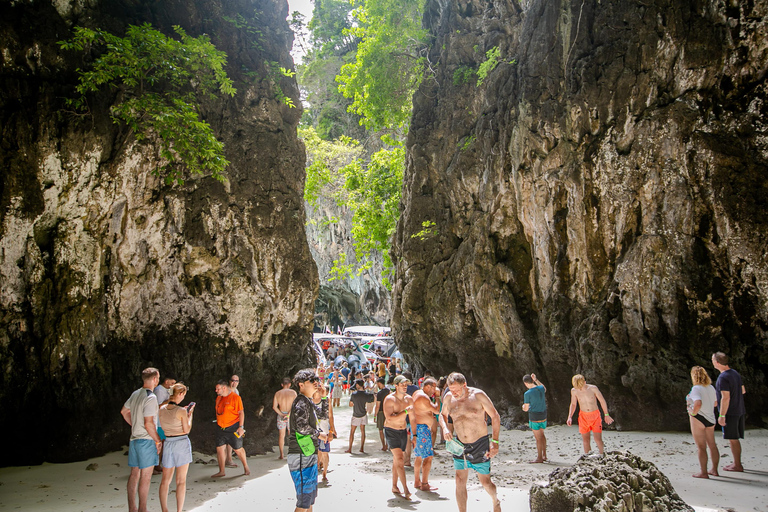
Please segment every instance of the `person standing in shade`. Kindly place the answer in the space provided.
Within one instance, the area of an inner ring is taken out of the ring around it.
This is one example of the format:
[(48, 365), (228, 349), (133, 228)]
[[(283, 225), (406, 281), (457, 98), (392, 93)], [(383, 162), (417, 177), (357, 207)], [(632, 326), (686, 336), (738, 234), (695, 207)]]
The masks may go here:
[(354, 439), (354, 435), (356, 428), (360, 427), (361, 437), (361, 443), (359, 453), (364, 453), (364, 446), (366, 438), (365, 426), (367, 425), (367, 414), (366, 405), (374, 401), (374, 395), (364, 392), (364, 381), (358, 378), (354, 383), (356, 391), (354, 391), (350, 397), (349, 406), (353, 407), (353, 415), (351, 421), (351, 430), (349, 438), (349, 448), (344, 453), (351, 453)]
[(742, 451), (740, 440), (744, 438), (746, 410), (743, 396), (746, 392), (740, 374), (729, 366), (728, 356), (722, 352), (717, 352), (712, 355), (712, 364), (720, 373), (715, 386), (719, 408), (718, 424), (722, 427), (723, 438), (729, 440), (734, 462), (723, 467), (725, 471), (743, 472), (741, 457)]
[[(719, 453), (714, 436), (714, 429), (716, 422), (715, 409), (717, 405), (716, 390), (711, 384), (711, 380), (705, 369), (699, 366), (694, 366), (691, 370), (692, 388), (686, 399), (690, 422), (691, 431), (698, 450), (698, 457), (701, 471), (692, 477), (708, 479), (709, 475), (718, 476)], [(708, 459), (707, 454), (708, 446), (710, 451), (712, 460), (712, 468), (708, 473), (707, 468)]]
[[(318, 410), (313, 401), (313, 397), (319, 385), (319, 379), (311, 368), (298, 371), (292, 382), (298, 387), (299, 392), (289, 411), (289, 427), (287, 463), (296, 490), (297, 502), (295, 512), (311, 511), (317, 495), (318, 461), (318, 447), (319, 441), (327, 441), (329, 437), (318, 428)], [(320, 409), (327, 411), (328, 401), (322, 399)]]
[[(143, 370), (142, 375), (143, 386), (132, 393), (121, 409), (121, 414), (125, 420), (131, 427), (131, 433), (129, 448), (128, 464), (131, 470), (127, 485), (128, 505), (129, 512), (146, 512), (149, 487), (154, 467), (158, 464), (159, 459), (160, 441), (157, 430), (158, 401), (152, 390), (159, 384), (159, 370), (150, 367)], [(136, 499), (137, 491), (139, 499), (137, 508)]]
[(598, 400), (603, 409), (606, 424), (612, 424), (614, 420), (609, 414), (606, 401), (597, 386), (588, 384), (582, 375), (578, 374), (572, 377), (571, 401), (569, 408), (568, 417), (566, 422), (568, 426), (572, 426), (572, 417), (578, 404), (580, 410), (578, 418), (579, 431), (582, 437), (584, 453), (589, 453), (591, 449), (590, 436), (594, 433), (594, 438), (600, 454), (604, 454), (604, 444), (602, 438), (602, 420), (597, 404)]
[(159, 492), (159, 496), (162, 512), (168, 512), (167, 502), (170, 484), (175, 472), (176, 476), (176, 493), (177, 512), (182, 512), (184, 504), (186, 491), (186, 481), (189, 465), (193, 461), (191, 444), (188, 435), (191, 429), (195, 404), (185, 407), (180, 406), (186, 395), (188, 389), (183, 383), (175, 383), (171, 388), (171, 393), (168, 403), (160, 407), (159, 414), (159, 421), (166, 434), (162, 459), (163, 472)]
[(222, 379), (217, 383), (215, 388), (217, 395), (215, 407), (217, 422), (219, 429), (216, 442), (217, 446), (217, 456), (219, 472), (211, 476), (217, 478), (225, 476), (225, 470), (226, 450), (231, 446), (243, 465), (245, 475), (250, 475), (250, 471), (247, 463), (245, 451), (243, 447), (243, 437), (245, 433), (244, 422), (244, 410), (242, 400), (229, 386), (227, 381)]
[[(497, 496), (497, 489), (490, 476), (491, 460), (499, 451), (500, 417), (489, 397), (480, 389), (467, 386), (465, 375), (455, 372), (448, 376), (447, 381), (449, 392), (445, 395), (440, 418), (440, 423), (446, 442), (452, 441), (455, 434), (459, 442), (463, 443), (463, 454), (454, 456), (454, 462), (457, 504), (460, 512), (467, 512), (467, 491), (468, 469), (473, 469), (477, 474), (479, 480), (492, 499), (494, 512), (500, 512), (501, 506)], [(453, 418), (454, 431), (452, 435), (448, 427), (447, 419), (449, 415)], [(492, 435), (488, 436), (488, 426), (486, 420), (486, 415), (492, 419)]]
[(273, 409), (277, 415), (277, 427), (279, 435), (278, 443), (279, 451), (279, 456), (278, 460), (284, 459), (285, 455), (284, 451), (286, 432), (287, 432), (290, 408), (297, 395), (296, 391), (291, 389), (291, 378), (285, 377), (282, 382), (282, 388), (276, 392), (273, 398)]
[(385, 416), (383, 408), (383, 401), (390, 392), (390, 391), (385, 385), (385, 379), (381, 377), (377, 379), (377, 392), (375, 396), (375, 400), (374, 416), (376, 420), (377, 429), (379, 430), (381, 442), (382, 444), (381, 451), (387, 451), (387, 445), (384, 433)]
[(431, 492), (438, 489), (429, 484), (429, 475), (434, 453), (432, 431), (437, 422), (435, 416), (441, 410), (437, 403), (432, 402), (431, 398), (435, 391), (437, 383), (433, 377), (426, 377), (422, 382), (422, 388), (416, 391), (412, 397), (413, 401), (412, 420), (412, 437), (413, 453), (415, 457), (414, 466), (414, 487), (419, 490)]
[[(411, 396), (405, 393), (409, 382), (404, 376), (400, 375), (394, 378), (395, 391), (384, 398), (383, 406), (385, 418), (384, 431), (387, 444), (393, 456), (392, 469), (392, 492), (397, 495), (401, 495), (409, 501), (411, 494), (407, 486), (404, 459), (405, 448), (409, 443), (409, 436), (406, 427), (406, 419), (409, 410), (413, 408), (413, 401)], [(398, 480), (402, 483), (403, 487), (402, 495), (398, 487)]]
[[(227, 457), (226, 455), (225, 467), (230, 468), (238, 468), (237, 464), (233, 462), (233, 451), (232, 447), (228, 447), (226, 451)], [(240, 380), (238, 375), (235, 374), (230, 377), (229, 384), (230, 389), (239, 396), (240, 394), (238, 388)]]
[(546, 387), (537, 379), (535, 374), (533, 374), (523, 376), (523, 383), (528, 389), (524, 395), (524, 402), (522, 409), (529, 413), (529, 426), (533, 432), (535, 438), (537, 450), (537, 458), (530, 463), (542, 463), (547, 461), (546, 447), (547, 443), (544, 431), (547, 426), (547, 410), (545, 397)]
[[(153, 392), (157, 398), (159, 408), (164, 405), (170, 400), (170, 388), (176, 383), (176, 379), (166, 374), (162, 381), (154, 388)], [(159, 455), (159, 459), (162, 460), (164, 442), (166, 438), (165, 433), (161, 425), (158, 424), (157, 432), (161, 441)], [(156, 465), (153, 474), (157, 475), (162, 474), (162, 465)]]

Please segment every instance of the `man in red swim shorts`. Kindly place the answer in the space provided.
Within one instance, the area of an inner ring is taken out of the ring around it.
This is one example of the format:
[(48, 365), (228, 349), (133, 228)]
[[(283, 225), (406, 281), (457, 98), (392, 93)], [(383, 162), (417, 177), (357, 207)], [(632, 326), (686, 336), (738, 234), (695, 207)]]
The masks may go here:
[(571, 401), (566, 425), (571, 426), (574, 413), (578, 402), (580, 410), (578, 418), (579, 429), (583, 442), (584, 452), (588, 454), (591, 450), (590, 437), (593, 432), (600, 455), (604, 453), (604, 445), (602, 439), (602, 419), (597, 404), (598, 400), (604, 412), (606, 424), (612, 424), (614, 420), (609, 415), (606, 402), (598, 387), (594, 385), (587, 384), (584, 377), (579, 374), (572, 377)]

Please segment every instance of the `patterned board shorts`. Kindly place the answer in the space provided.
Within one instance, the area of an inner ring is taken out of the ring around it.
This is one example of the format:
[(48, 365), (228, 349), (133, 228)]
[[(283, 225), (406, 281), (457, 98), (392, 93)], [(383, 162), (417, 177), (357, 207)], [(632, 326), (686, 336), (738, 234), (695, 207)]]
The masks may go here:
[(432, 441), (431, 431), (426, 424), (418, 424), (416, 428), (416, 444), (413, 451), (413, 455), (418, 458), (427, 458), (434, 455)]
[(317, 481), (318, 477), (317, 454), (306, 456), (300, 453), (296, 454), (287, 454), (287, 461), (291, 476), (293, 480), (297, 497), (297, 508), (307, 509), (314, 504), (317, 494)]

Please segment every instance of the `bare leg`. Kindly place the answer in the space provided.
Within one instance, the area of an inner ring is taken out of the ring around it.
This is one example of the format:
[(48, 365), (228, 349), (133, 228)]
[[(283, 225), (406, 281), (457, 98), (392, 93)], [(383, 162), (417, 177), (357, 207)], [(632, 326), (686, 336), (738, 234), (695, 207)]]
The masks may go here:
[(361, 425), (360, 427), (361, 435), (361, 442), (360, 453), (365, 453), (364, 450), (364, 446), (366, 438), (366, 434), (365, 425)]
[[(159, 490), (159, 499), (162, 512), (168, 512), (167, 502), (170, 484), (174, 473), (176, 468), (165, 468), (164, 466), (163, 470)], [(177, 497), (178, 500), (178, 494)]]
[(590, 452), (591, 448), (590, 440), (590, 436), (591, 434), (589, 432), (585, 434), (581, 434), (583, 443), (583, 447), (584, 451), (585, 454)]
[(387, 446), (383, 429), (379, 430), (380, 434), (380, 437), (382, 445), (381, 451), (385, 451), (387, 450)]
[(185, 465), (177, 468), (176, 479), (176, 490), (177, 512), (182, 512), (184, 504), (185, 499), (186, 487), (186, 480), (189, 467), (189, 463)]
[(392, 449), (393, 457), (393, 471), (397, 477), (394, 481), (393, 490), (395, 492), (397, 479), (401, 480), (403, 487), (403, 495), (406, 499), (410, 499), (411, 494), (407, 486), (406, 475), (404, 467), (404, 455), (402, 450), (398, 449)]
[[(404, 466), (411, 467), (411, 463), (412, 445), (409, 438), (404, 455)], [(415, 425), (412, 425), (412, 428), (415, 428)]]
[(246, 454), (244, 448), (239, 448), (241, 449), (234, 450), (234, 452), (238, 457), (242, 463), (243, 465), (244, 471), (244, 475), (250, 475), (250, 472), (248, 464), (246, 458)]
[(279, 459), (283, 459), (285, 458), (284, 449), (285, 443), (285, 439), (287, 428), (282, 428), (284, 429), (279, 429), (279, 438), (278, 442), (279, 450)]
[[(492, 481), (490, 475), (484, 475), (478, 474), (478, 478), (488, 494), (492, 497), (493, 507), (494, 512), (500, 512), (501, 508), (500, 503), (497, 496), (497, 490), (495, 485)], [(466, 483), (465, 488), (466, 490)]]
[(233, 453), (233, 449), (229, 446), (226, 451), (226, 456), (225, 467), (238, 467), (233, 462), (232, 457)]
[(456, 498), (459, 512), (467, 512), (467, 489), (468, 469), (462, 470), (455, 470)]
[(741, 455), (742, 451), (740, 441), (737, 439), (730, 439), (729, 441), (731, 450), (733, 455), (734, 462), (722, 468), (727, 471), (731, 471), (742, 472), (743, 468), (741, 460)]
[(139, 502), (138, 512), (147, 512), (147, 501), (151, 478), (155, 467), (149, 467), (140, 470), (140, 475), (138, 488)]
[(719, 452), (714, 436), (714, 426), (705, 429), (706, 442), (709, 448), (712, 462), (711, 467), (709, 474), (713, 476), (719, 476), (718, 470), (719, 460), (720, 459)]
[(594, 432), (594, 438), (600, 454), (604, 454), (604, 446), (602, 438), (602, 432)]
[(707, 447), (705, 427), (701, 422), (690, 416), (689, 420), (692, 434), (697, 448), (697, 452), (700, 468), (700, 472), (692, 475), (695, 478), (708, 478), (707, 467), (708, 460), (707, 457)]
[(421, 490), (428, 491), (438, 490), (436, 487), (431, 487), (429, 483), (429, 475), (431, 468), (433, 457), (431, 456), (424, 459), (422, 465)]
[(356, 426), (352, 425), (351, 428), (349, 440), (349, 445), (348, 450), (345, 451), (345, 453), (351, 453), (354, 438), (354, 434), (356, 429)]
[(328, 481), (327, 476), (327, 472), (329, 460), (329, 452), (318, 451), (318, 456), (319, 454), (318, 460), (322, 467), (322, 479), (325, 483)]
[(137, 467), (131, 467), (131, 472), (128, 481), (127, 488), (127, 492), (129, 512), (137, 512), (136, 498), (141, 472), (141, 470)]
[(420, 477), (422, 468), (423, 459), (420, 457), (416, 457), (414, 461), (414, 486), (417, 490), (421, 488), (422, 482)]
[(229, 445), (223, 445), (217, 447), (217, 460), (219, 468), (219, 472), (213, 475), (212, 474), (212, 478), (217, 478), (225, 476), (225, 466), (226, 452), (229, 448)]

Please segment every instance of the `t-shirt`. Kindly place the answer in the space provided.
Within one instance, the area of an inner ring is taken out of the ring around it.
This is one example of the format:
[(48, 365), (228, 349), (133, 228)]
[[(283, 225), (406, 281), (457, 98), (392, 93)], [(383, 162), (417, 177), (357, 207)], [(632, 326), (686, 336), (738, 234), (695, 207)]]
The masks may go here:
[(123, 406), (130, 410), (132, 427), (130, 440), (145, 439), (152, 439), (144, 425), (144, 418), (152, 416), (156, 430), (158, 423), (158, 403), (156, 395), (150, 390), (143, 387), (133, 392)]
[(366, 416), (367, 412), (365, 407), (367, 403), (370, 403), (374, 401), (374, 395), (363, 391), (354, 391), (350, 397), (350, 400), (353, 404), (353, 417), (360, 418)]
[(712, 423), (716, 422), (714, 407), (716, 396), (716, 391), (714, 387), (710, 385), (706, 386), (698, 385), (694, 385), (691, 390), (689, 396), (692, 401), (700, 400), (702, 403), (699, 413), (705, 418)]
[(243, 405), (241, 397), (233, 392), (226, 396), (218, 396), (216, 399), (216, 406), (217, 424), (223, 428), (229, 427), (238, 422), (240, 413), (243, 409)]
[(411, 384), (407, 386), (406, 394), (407, 394), (412, 396), (414, 393), (420, 389), (417, 385)]
[(348, 377), (351, 371), (351, 369), (347, 367), (346, 367), (342, 369), (341, 372), (343, 376), (343, 380), (347, 380)]
[(544, 421), (547, 417), (547, 410), (545, 398), (545, 390), (544, 386), (539, 385), (527, 390), (524, 395), (524, 403), (530, 404), (529, 411), (529, 421)]
[(169, 390), (165, 388), (161, 385), (158, 385), (153, 391), (157, 398), (158, 404), (162, 404), (170, 399), (170, 394)]
[(728, 391), (730, 394), (730, 400), (728, 410), (724, 413), (729, 416), (738, 416), (746, 414), (742, 390), (742, 380), (740, 374), (733, 369), (729, 369), (720, 374), (716, 382), (717, 401), (720, 407), (722, 403), (721, 391)]
[(383, 412), (383, 402), (390, 392), (389, 388), (384, 387), (376, 393), (376, 400), (382, 405), (379, 405), (379, 412)]

